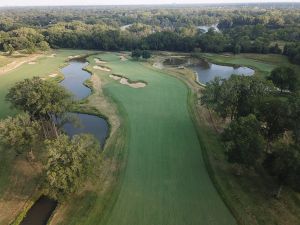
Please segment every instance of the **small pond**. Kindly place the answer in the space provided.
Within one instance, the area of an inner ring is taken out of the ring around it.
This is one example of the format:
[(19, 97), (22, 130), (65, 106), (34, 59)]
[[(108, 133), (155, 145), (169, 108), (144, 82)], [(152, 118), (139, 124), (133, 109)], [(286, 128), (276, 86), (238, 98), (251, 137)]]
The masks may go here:
[(197, 76), (197, 79), (199, 83), (205, 84), (211, 81), (216, 77), (220, 77), (226, 79), (231, 78), (229, 77), (233, 74), (239, 75), (250, 76), (254, 75), (255, 71), (253, 69), (246, 67), (240, 67), (224, 66), (211, 63), (207, 62), (203, 60), (200, 60), (198, 64), (194, 65), (191, 65), (190, 68), (194, 70)]
[(109, 129), (107, 121), (97, 116), (85, 114), (77, 113), (70, 113), (71, 117), (75, 117), (75, 122), (71, 123), (71, 122), (64, 124), (63, 128), (66, 133), (71, 137), (77, 134), (88, 133), (94, 135), (100, 143), (103, 148), (104, 144), (109, 132)]
[(253, 69), (246, 67), (236, 67), (219, 65), (208, 62), (206, 60), (184, 57), (172, 57), (167, 59), (162, 63), (166, 66), (179, 67), (187, 67), (193, 70), (197, 76), (197, 79), (199, 83), (205, 84), (211, 81), (216, 77), (220, 77), (226, 79), (227, 79), (233, 74), (239, 75), (250, 76), (254, 75), (255, 71)]
[(45, 196), (42, 196), (36, 201), (29, 211), (26, 216), (20, 224), (21, 225), (45, 225), (51, 216), (57, 205), (57, 202)]

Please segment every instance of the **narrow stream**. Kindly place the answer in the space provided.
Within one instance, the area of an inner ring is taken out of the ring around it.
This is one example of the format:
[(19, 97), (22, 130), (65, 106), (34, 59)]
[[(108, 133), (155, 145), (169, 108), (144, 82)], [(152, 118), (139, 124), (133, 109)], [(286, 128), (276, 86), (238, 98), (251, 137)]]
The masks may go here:
[[(63, 127), (64, 131), (71, 137), (77, 134), (84, 133), (88, 133), (94, 135), (101, 144), (102, 148), (103, 147), (109, 131), (109, 127), (106, 120), (97, 116), (79, 113), (69, 113), (73, 118), (74, 116), (78, 118), (79, 124), (67, 123)], [(60, 84), (67, 89), (74, 95), (76, 100), (81, 100), (87, 97), (91, 94), (91, 90), (83, 84), (86, 79), (90, 78), (91, 74), (83, 69), (89, 64), (84, 61), (70, 61), (69, 65), (63, 68), (61, 71), (64, 75), (65, 78)], [(45, 196), (41, 196), (34, 204), (30, 209), (20, 225), (46, 225), (49, 219), (57, 206), (57, 202)]]

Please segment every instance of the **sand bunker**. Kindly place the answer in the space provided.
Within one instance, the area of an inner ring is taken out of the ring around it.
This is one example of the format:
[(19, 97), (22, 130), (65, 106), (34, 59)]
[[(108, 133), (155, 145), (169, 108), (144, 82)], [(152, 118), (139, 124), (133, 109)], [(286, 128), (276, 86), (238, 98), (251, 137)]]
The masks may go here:
[(109, 77), (115, 80), (120, 80), (120, 84), (126, 85), (133, 88), (143, 88), (147, 85), (145, 83), (141, 82), (128, 82), (130, 81), (126, 78), (122, 76), (116, 75), (109, 75)]
[(120, 80), (122, 77), (115, 75), (109, 75), (109, 77), (115, 80)]
[(54, 74), (51, 74), (48, 76), (53, 78), (59, 75), (56, 73), (52, 73)]
[(106, 67), (100, 66), (95, 66), (92, 68), (99, 70), (109, 72), (112, 70)]
[(27, 63), (30, 65), (33, 65), (37, 63), (37, 62), (32, 61), (32, 62)]
[(82, 57), (80, 55), (76, 55), (74, 56), (69, 56), (68, 59), (73, 59)]
[(127, 59), (125, 56), (121, 55), (120, 58), (121, 61), (126, 61)]
[(94, 59), (97, 64), (106, 64), (107, 62), (101, 60), (97, 58)]

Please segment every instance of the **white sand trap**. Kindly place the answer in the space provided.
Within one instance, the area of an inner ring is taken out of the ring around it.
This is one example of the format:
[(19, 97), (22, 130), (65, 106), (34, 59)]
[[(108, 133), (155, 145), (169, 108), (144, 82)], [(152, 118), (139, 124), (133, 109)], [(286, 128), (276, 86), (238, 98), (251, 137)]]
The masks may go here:
[(81, 55), (76, 55), (74, 56), (69, 56), (68, 59), (73, 59), (81, 57), (79, 56)]
[(121, 78), (120, 82), (121, 84), (129, 86), (133, 88), (142, 88), (146, 86), (146, 84), (141, 82), (139, 82), (129, 83), (127, 78)]
[(52, 54), (46, 57), (52, 58), (56, 56), (56, 54)]
[(115, 80), (120, 80), (122, 77), (115, 75), (109, 75), (109, 77)]
[(106, 64), (107, 62), (101, 60), (97, 58), (94, 59), (97, 64)]
[(52, 73), (54, 74), (51, 74), (48, 76), (53, 78), (59, 75), (56, 73)]
[(30, 65), (38, 64), (37, 63), (37, 62), (32, 61), (32, 62), (27, 63)]
[(111, 71), (109, 68), (101, 66), (95, 66), (92, 68), (99, 70), (109, 72)]
[(121, 61), (126, 61), (127, 59), (125, 56), (121, 55), (120, 58)]

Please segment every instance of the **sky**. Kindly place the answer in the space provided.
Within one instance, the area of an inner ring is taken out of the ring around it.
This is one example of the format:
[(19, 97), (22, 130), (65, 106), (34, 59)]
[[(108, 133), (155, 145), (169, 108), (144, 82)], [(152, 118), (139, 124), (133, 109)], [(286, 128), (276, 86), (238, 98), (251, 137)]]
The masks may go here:
[(0, 0), (0, 6), (30, 6), (37, 5), (35, 6), (46, 5), (123, 5), (146, 4), (170, 4), (174, 3), (179, 4), (184, 4), (207, 3), (237, 3), (260, 2), (300, 2), (300, 0)]

